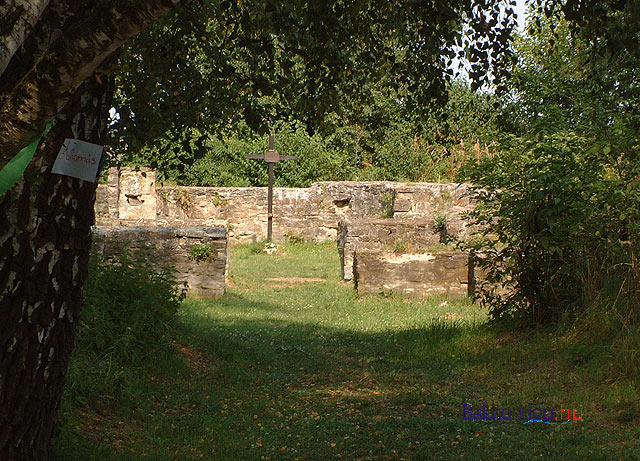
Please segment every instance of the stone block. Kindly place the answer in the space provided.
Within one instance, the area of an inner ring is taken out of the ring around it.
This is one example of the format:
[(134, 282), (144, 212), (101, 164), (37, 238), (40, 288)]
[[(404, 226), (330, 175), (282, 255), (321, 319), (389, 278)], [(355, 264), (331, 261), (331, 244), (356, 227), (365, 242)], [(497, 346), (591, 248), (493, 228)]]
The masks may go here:
[(390, 251), (370, 250), (360, 250), (355, 253), (353, 271), (355, 287), (358, 293), (378, 293), (391, 292), (422, 297), (437, 294), (456, 296), (468, 296), (470, 272), (468, 265), (468, 256), (462, 252), (454, 251), (439, 251), (431, 253), (397, 255)]
[(376, 250), (392, 250), (400, 247), (404, 253), (420, 253), (428, 250), (440, 242), (440, 234), (434, 229), (432, 220), (418, 219), (407, 220), (388, 218), (386, 219), (376, 219), (355, 221), (340, 220), (338, 228), (338, 245), (341, 261), (343, 278), (350, 281), (353, 277), (353, 257), (356, 251), (367, 249)]
[(411, 194), (405, 193), (397, 193), (393, 206), (394, 213), (399, 212), (410, 212), (412, 208), (413, 203)]
[(156, 220), (156, 215), (157, 198), (156, 193), (156, 174), (154, 170), (144, 169), (137, 171), (129, 169), (124, 169), (120, 170), (119, 183), (118, 216), (121, 219), (135, 219)]

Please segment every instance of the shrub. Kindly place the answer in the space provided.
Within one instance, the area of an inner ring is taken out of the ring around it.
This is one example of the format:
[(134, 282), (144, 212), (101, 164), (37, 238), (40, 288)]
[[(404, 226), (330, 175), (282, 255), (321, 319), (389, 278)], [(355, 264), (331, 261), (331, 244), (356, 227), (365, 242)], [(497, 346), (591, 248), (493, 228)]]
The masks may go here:
[(148, 350), (153, 348), (167, 331), (187, 291), (177, 287), (172, 268), (161, 266), (148, 250), (142, 251), (135, 257), (125, 248), (120, 254), (106, 257), (94, 252), (91, 256), (89, 267), (89, 276), (85, 284), (85, 305), (77, 330), (77, 349), (91, 351), (99, 356), (109, 355), (125, 362), (135, 362), (142, 358)]
[[(222, 139), (209, 140), (207, 153), (185, 171), (185, 177), (181, 180), (181, 184), (199, 186), (265, 186), (268, 180), (267, 167), (265, 162), (246, 158), (244, 154), (264, 154), (268, 147), (267, 138), (247, 129), (230, 135)], [(275, 127), (276, 135), (276, 149), (280, 154), (297, 156), (297, 160), (278, 162), (275, 166), (275, 185), (279, 187), (307, 187), (313, 182), (320, 181), (350, 179), (349, 169), (340, 153), (328, 149), (323, 139), (318, 135), (309, 135), (299, 123), (290, 124), (282, 123)]]
[(98, 399), (104, 403), (126, 402), (135, 384), (138, 369), (162, 352), (168, 343), (162, 339), (168, 332), (172, 321), (185, 295), (185, 290), (178, 288), (173, 277), (174, 271), (170, 268), (160, 266), (147, 249), (134, 258), (125, 248), (122, 253), (106, 258), (96, 252), (92, 253), (89, 265), (89, 271), (84, 290), (85, 306), (79, 320), (76, 337), (76, 344), (69, 365), (65, 388), (65, 405), (76, 403), (82, 404)]
[[(621, 208), (626, 203), (611, 198), (617, 196), (617, 181), (612, 182), (599, 156), (588, 155), (593, 141), (570, 132), (561, 132), (525, 142), (518, 140), (506, 145), (502, 155), (495, 157), (487, 157), (473, 164), (466, 174), (475, 185), (472, 194), (477, 205), (471, 217), (481, 229), (482, 238), (462, 245), (476, 254), (476, 264), (487, 272), (486, 284), (481, 283), (478, 295), (490, 308), (491, 315), (495, 318), (510, 316), (528, 317), (538, 323), (557, 320), (565, 314), (588, 305), (590, 297), (601, 290), (603, 281), (620, 268), (631, 264), (624, 220), (638, 211), (637, 207)], [(505, 289), (496, 291), (496, 285)]]

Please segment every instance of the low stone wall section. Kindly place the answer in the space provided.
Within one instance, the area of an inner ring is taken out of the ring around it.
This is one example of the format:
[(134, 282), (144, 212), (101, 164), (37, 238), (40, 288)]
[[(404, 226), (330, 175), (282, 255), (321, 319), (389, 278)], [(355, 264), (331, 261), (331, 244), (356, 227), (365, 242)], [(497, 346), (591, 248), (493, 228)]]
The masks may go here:
[(394, 189), (393, 218), (400, 219), (408, 219), (421, 218), (432, 219), (436, 212), (443, 214), (447, 217), (447, 223), (453, 233), (457, 232), (464, 228), (463, 214), (472, 209), (472, 204), (468, 196), (469, 188), (468, 184), (436, 183), (396, 183)]
[[(95, 226), (93, 229), (94, 249), (106, 255), (117, 253), (122, 250), (123, 245), (134, 253), (142, 248), (150, 248), (161, 264), (174, 266), (176, 270), (176, 277), (179, 282), (188, 282), (188, 294), (198, 296), (218, 296), (224, 294), (229, 260), (227, 230), (223, 227), (127, 227)], [(208, 245), (211, 249), (211, 254), (208, 259), (201, 261), (194, 260), (190, 257), (191, 251), (195, 244), (202, 245)]]
[[(319, 241), (336, 240), (339, 219), (361, 219), (368, 216), (381, 216), (389, 205), (385, 200), (394, 194), (388, 183), (369, 183), (332, 182), (314, 184), (308, 188), (274, 188), (274, 212), (273, 239), (282, 242), (289, 235), (302, 235), (308, 241)], [(230, 223), (230, 238), (238, 242), (265, 239), (267, 227), (267, 188), (164, 187), (158, 189), (158, 202), (157, 221), (173, 225)]]
[(390, 250), (405, 253), (423, 253), (442, 241), (442, 235), (434, 226), (433, 220), (417, 219), (412, 220), (388, 218), (389, 219), (375, 219), (367, 221), (352, 221), (340, 220), (338, 230), (338, 246), (342, 269), (342, 275), (345, 280), (353, 280), (353, 270), (354, 256), (357, 251), (365, 249), (374, 250)]
[(462, 252), (454, 251), (437, 251), (432, 253), (412, 254), (396, 254), (390, 251), (378, 250), (360, 250), (355, 254), (354, 275), (355, 288), (359, 294), (368, 293), (379, 294), (389, 292), (424, 297), (436, 294), (455, 296), (467, 296), (469, 292), (469, 283), (473, 281), (473, 271), (469, 269), (468, 256)]

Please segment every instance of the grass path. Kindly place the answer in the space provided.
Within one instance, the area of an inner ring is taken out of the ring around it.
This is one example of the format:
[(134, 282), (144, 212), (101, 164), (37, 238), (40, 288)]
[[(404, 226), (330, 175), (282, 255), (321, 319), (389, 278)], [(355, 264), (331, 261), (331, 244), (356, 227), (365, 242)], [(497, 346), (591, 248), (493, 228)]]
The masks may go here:
[[(127, 379), (126, 394), (118, 403), (94, 401), (67, 411), (56, 449), (60, 459), (211, 459), (232, 460), (289, 459), (320, 460), (340, 459), (487, 460), (507, 456), (517, 459), (640, 459), (637, 407), (623, 383), (607, 386), (592, 364), (582, 362), (581, 349), (548, 332), (508, 334), (487, 327), (480, 308), (466, 302), (436, 298), (422, 302), (398, 298), (356, 297), (351, 286), (340, 281), (336, 249), (328, 245), (286, 245), (284, 254), (273, 256), (252, 253), (250, 246), (233, 249), (233, 285), (220, 300), (189, 300), (180, 315), (172, 348)], [(493, 421), (463, 421), (462, 404), (509, 408), (534, 407), (582, 409), (583, 420), (562, 425)]]

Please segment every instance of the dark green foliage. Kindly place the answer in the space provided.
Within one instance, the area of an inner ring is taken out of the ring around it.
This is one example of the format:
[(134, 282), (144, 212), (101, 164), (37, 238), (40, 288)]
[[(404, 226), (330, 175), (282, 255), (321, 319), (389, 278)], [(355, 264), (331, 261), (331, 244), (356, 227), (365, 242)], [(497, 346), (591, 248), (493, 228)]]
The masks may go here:
[[(275, 123), (276, 148), (281, 154), (298, 156), (297, 161), (282, 161), (275, 166), (276, 186), (293, 187), (306, 187), (315, 181), (362, 180), (430, 181), (455, 181), (460, 167), (468, 156), (477, 154), (487, 149), (499, 132), (492, 96), (472, 93), (467, 85), (457, 82), (448, 87), (448, 102), (444, 107), (434, 111), (427, 121), (411, 121), (413, 116), (398, 102), (382, 96), (362, 108), (363, 112), (345, 118), (333, 113), (326, 117), (322, 131), (310, 136), (301, 122)], [(246, 159), (245, 154), (263, 154), (268, 148), (267, 138), (240, 122), (234, 130), (225, 130), (221, 135), (203, 134), (196, 129), (186, 130), (182, 135), (182, 141), (172, 141), (169, 134), (158, 141), (156, 146), (149, 145), (137, 151), (128, 150), (130, 157), (125, 163), (137, 166), (157, 166), (161, 179), (194, 186), (263, 186), (267, 184), (267, 167), (264, 162)]]
[[(580, 298), (580, 287), (577, 282), (578, 267), (587, 255), (587, 250), (582, 239), (589, 234), (593, 210), (590, 204), (594, 194), (594, 186), (600, 178), (598, 165), (586, 163), (575, 157), (574, 152), (585, 148), (585, 140), (569, 135), (559, 134), (539, 141), (521, 142), (515, 141), (508, 151), (505, 144), (500, 156), (485, 158), (473, 164), (468, 171), (468, 178), (477, 185), (472, 194), (479, 204), (471, 215), (482, 228), (481, 234), (484, 238), (474, 240), (469, 246), (476, 254), (478, 266), (487, 271), (490, 285), (482, 291), (483, 300), (491, 306), (491, 314), (497, 318), (507, 315), (530, 315), (539, 322), (557, 319), (560, 313), (571, 308)], [(507, 294), (495, 294), (492, 286), (497, 283), (507, 290)]]
[(448, 223), (448, 219), (447, 215), (439, 211), (435, 211), (433, 215), (433, 227), (435, 231), (439, 234), (439, 243), (443, 245), (447, 245), (451, 239), (451, 237), (448, 232), (447, 223)]
[(494, 68), (494, 75), (502, 75), (509, 57), (514, 25), (513, 10), (497, 0), (477, 2), (469, 0), (435, 1), (426, 8), (420, 0), (353, 2), (300, 1), (296, 2), (224, 2), (188, 0), (131, 42), (123, 51), (118, 67), (116, 105), (120, 118), (115, 126), (118, 142), (122, 141), (135, 150), (170, 133), (173, 139), (180, 139), (185, 128), (197, 128), (204, 133), (235, 125), (240, 119), (262, 132), (278, 121), (299, 120), (312, 132), (321, 127), (329, 113), (360, 114), (369, 119), (366, 108), (374, 97), (370, 83), (385, 79), (378, 92), (404, 91), (403, 99), (415, 113), (428, 109), (428, 102), (441, 97), (449, 74), (448, 64), (455, 56), (454, 43), (467, 43), (476, 81), (488, 81), (487, 68)]
[(392, 249), (394, 253), (398, 254), (402, 254), (407, 252), (407, 245), (405, 241), (403, 240), (398, 240), (393, 243), (393, 247)]
[[(289, 131), (302, 141), (300, 130), (323, 136), (306, 142), (323, 145), (311, 156), (296, 152), (302, 159), (294, 166), (283, 166), (283, 185), (303, 185), (323, 179), (382, 179), (429, 180), (452, 177), (450, 170), (454, 161), (448, 140), (459, 137), (453, 144), (476, 141), (478, 131), (469, 126), (449, 131), (447, 119), (436, 110), (447, 99), (448, 65), (457, 53), (454, 44), (468, 43), (476, 81), (488, 81), (487, 68), (494, 67), (494, 76), (503, 75), (499, 63), (509, 62), (514, 10), (498, 1), (476, 2), (471, 0), (435, 1), (426, 9), (421, 1), (325, 2), (204, 2), (188, 0), (124, 48), (117, 69), (117, 91), (113, 102), (118, 115), (111, 127), (111, 144), (118, 153), (110, 162), (144, 165), (160, 170), (167, 178), (190, 184), (213, 185), (262, 185), (265, 174), (258, 166), (248, 166), (241, 157), (250, 145), (258, 144), (262, 153), (266, 131)], [(451, 117), (453, 126), (473, 122), (474, 110), (463, 110), (471, 117)]]
[[(517, 42), (521, 62), (513, 71), (514, 79), (511, 84), (512, 104), (507, 106), (502, 115), (507, 127), (520, 137), (504, 137), (497, 156), (487, 155), (471, 164), (465, 173), (467, 179), (477, 185), (473, 194), (480, 204), (472, 216), (483, 229), (484, 238), (464, 245), (476, 252), (479, 266), (488, 271), (488, 281), (480, 295), (496, 318), (511, 316), (525, 317), (538, 323), (554, 321), (603, 305), (617, 306), (638, 304), (640, 277), (638, 254), (640, 211), (640, 160), (639, 107), (637, 69), (634, 58), (588, 57), (585, 43), (570, 35), (566, 25), (556, 23), (553, 34), (543, 21), (538, 34)], [(637, 318), (636, 310), (630, 310), (630, 318)], [(496, 283), (507, 291), (496, 290)], [(599, 68), (598, 79), (592, 72)], [(548, 43), (553, 36), (554, 46)]]
[(125, 248), (122, 253), (106, 258), (95, 252), (91, 255), (88, 278), (84, 286), (85, 304), (77, 330), (75, 347), (69, 366), (65, 396), (69, 403), (100, 399), (103, 403), (120, 398), (129, 393), (129, 388), (137, 369), (144, 366), (146, 361), (163, 350), (165, 345), (164, 338), (185, 296), (185, 290), (178, 287), (173, 276), (173, 269), (160, 266), (149, 251), (141, 251), (135, 258)]
[[(506, 315), (525, 316), (539, 323), (559, 320), (564, 315), (585, 309), (605, 292), (614, 290), (621, 299), (638, 300), (637, 243), (637, 225), (640, 207), (629, 199), (638, 196), (638, 183), (617, 178), (608, 171), (602, 155), (589, 155), (595, 140), (571, 133), (560, 132), (537, 140), (515, 141), (497, 157), (487, 157), (473, 164), (467, 172), (470, 180), (479, 185), (474, 188), (473, 196), (479, 203), (472, 216), (482, 228), (482, 238), (466, 243), (465, 247), (474, 251), (478, 265), (487, 271), (488, 279), (479, 296), (490, 306), (492, 316), (499, 318)], [(506, 292), (495, 291), (496, 284), (504, 288)]]
[(628, 53), (640, 57), (640, 11), (636, 0), (621, 1), (617, 0), (594, 0), (572, 1), (546, 0), (532, 0), (528, 2), (533, 13), (532, 29), (540, 28), (545, 19), (555, 22), (566, 20), (574, 34), (588, 43), (590, 48), (595, 54), (613, 56), (620, 56)]
[(383, 218), (393, 218), (394, 212), (395, 192), (388, 192), (381, 195), (381, 202), (383, 207), (380, 216)]
[(446, 215), (436, 210), (433, 214), (433, 226), (436, 231), (441, 232), (445, 230), (443, 229), (446, 229), (447, 220), (448, 220)]
[[(267, 165), (264, 161), (244, 158), (246, 154), (264, 154), (268, 148), (268, 139), (244, 127), (236, 134), (232, 134), (222, 139), (211, 139), (207, 144), (208, 152), (203, 158), (195, 162), (192, 168), (187, 171), (186, 176), (181, 182), (186, 185), (213, 186), (265, 186), (268, 180)], [(326, 145), (318, 135), (311, 136), (299, 125), (282, 125), (276, 131), (276, 149), (282, 155), (297, 155), (297, 160), (282, 161), (275, 165), (275, 186), (306, 187), (315, 181), (349, 179), (349, 166), (345, 164), (345, 159), (327, 149)]]

